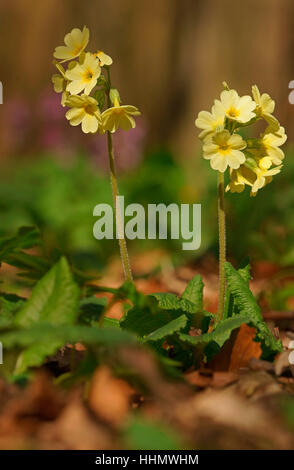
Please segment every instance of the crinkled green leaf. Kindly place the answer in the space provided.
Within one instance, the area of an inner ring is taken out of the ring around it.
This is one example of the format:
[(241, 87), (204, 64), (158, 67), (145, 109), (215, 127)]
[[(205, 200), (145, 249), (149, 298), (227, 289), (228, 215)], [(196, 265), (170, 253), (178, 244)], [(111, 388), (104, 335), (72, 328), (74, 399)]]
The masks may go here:
[(257, 303), (255, 298), (249, 288), (248, 284), (238, 272), (233, 268), (231, 264), (227, 262), (225, 265), (225, 270), (228, 287), (233, 297), (234, 302), (238, 309), (241, 315), (245, 315), (250, 319), (250, 323), (256, 328), (257, 332), (256, 340), (261, 342), (261, 344), (263, 351), (263, 357), (269, 358), (276, 353), (282, 351), (282, 346), (280, 341), (276, 339), (264, 321), (262, 315), (261, 311)]
[[(199, 307), (202, 306), (202, 294), (203, 284), (200, 276), (196, 276), (188, 285), (182, 297), (180, 298), (174, 294), (168, 293), (160, 293), (150, 294), (151, 296), (156, 298), (160, 308), (164, 310), (177, 311), (180, 313), (186, 313), (190, 321), (190, 325), (196, 328), (200, 328), (204, 331), (207, 331), (212, 315), (208, 312), (203, 310), (202, 307), (199, 311)], [(197, 303), (192, 302), (189, 298), (194, 299)]]
[(249, 262), (238, 268), (238, 272), (242, 278), (246, 283), (249, 287), (249, 282), (251, 278), (251, 274), (250, 272), (251, 268)]
[(202, 310), (203, 308), (203, 289), (204, 285), (201, 276), (198, 274), (190, 281), (186, 287), (184, 292), (182, 295), (182, 299), (185, 299), (191, 302), (195, 305), (197, 310)]
[[(230, 289), (228, 285), (227, 284), (226, 293), (225, 303), (224, 314), (223, 319), (229, 318), (235, 314), (239, 314), (240, 312), (234, 302), (234, 299), (230, 291)], [(238, 269), (238, 272), (242, 278), (243, 278), (247, 285), (248, 287), (251, 277), (250, 271), (251, 269), (248, 258), (246, 259)]]
[(250, 318), (242, 315), (229, 318), (220, 322), (214, 330), (209, 333), (197, 336), (191, 336), (183, 333), (179, 333), (179, 338), (184, 342), (189, 344), (193, 346), (201, 345), (205, 345), (211, 342), (215, 342), (221, 348), (225, 342), (230, 338), (232, 331), (241, 326), (242, 324), (250, 322)]
[(258, 322), (263, 321), (261, 311), (257, 303), (255, 298), (249, 288), (246, 281), (243, 278), (232, 266), (228, 261), (225, 265), (225, 272), (229, 290), (232, 294), (235, 301), (239, 309), (251, 318), (253, 322)]
[(181, 316), (171, 321), (160, 328), (154, 331), (148, 335), (143, 339), (146, 341), (158, 341), (172, 335), (173, 334), (183, 329), (187, 325), (188, 319), (186, 315), (181, 315)]
[(68, 264), (65, 258), (61, 258), (45, 275), (36, 285), (33, 290), (29, 299), (21, 310), (16, 314), (16, 323), (18, 326), (27, 327), (36, 323), (45, 321), (54, 324), (68, 324), (73, 323), (77, 316), (78, 310), (79, 289), (74, 280)]
[(137, 306), (137, 305), (127, 311), (120, 323), (122, 328), (136, 333), (141, 338), (164, 326), (172, 320), (180, 316), (182, 312), (178, 310), (164, 310), (159, 308), (155, 299), (151, 296), (145, 296), (144, 305)]
[(198, 310), (197, 309), (196, 305), (189, 300), (188, 300), (184, 298), (180, 298), (173, 294), (169, 293), (155, 293), (150, 295), (156, 298), (158, 302), (160, 308), (166, 310), (181, 310), (188, 313), (194, 313)]

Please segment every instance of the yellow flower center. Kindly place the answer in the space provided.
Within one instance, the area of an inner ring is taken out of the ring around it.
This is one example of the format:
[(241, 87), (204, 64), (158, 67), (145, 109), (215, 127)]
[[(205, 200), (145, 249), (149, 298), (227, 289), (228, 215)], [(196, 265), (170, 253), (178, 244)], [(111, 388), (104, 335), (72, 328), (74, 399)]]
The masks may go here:
[(83, 81), (88, 83), (89, 82), (93, 79), (93, 72), (90, 70), (86, 70), (84, 74), (83, 75)]
[(256, 115), (261, 116), (263, 115), (263, 110), (262, 108), (258, 103), (255, 110)]
[(224, 144), (219, 146), (219, 153), (221, 153), (223, 155), (228, 155), (226, 154), (230, 153), (231, 147), (230, 145)]
[(94, 105), (88, 104), (84, 107), (85, 112), (88, 114), (93, 115), (95, 111), (95, 109)]
[(227, 110), (227, 114), (229, 117), (236, 118), (240, 115), (240, 111), (237, 109), (233, 107), (231, 107)]

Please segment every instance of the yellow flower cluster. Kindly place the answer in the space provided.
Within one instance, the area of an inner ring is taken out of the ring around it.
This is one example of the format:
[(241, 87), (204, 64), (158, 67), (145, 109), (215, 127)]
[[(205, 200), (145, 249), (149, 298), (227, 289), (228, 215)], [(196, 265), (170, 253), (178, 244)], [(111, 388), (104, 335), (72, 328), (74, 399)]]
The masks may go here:
[[(82, 30), (75, 28), (65, 36), (64, 41), (65, 45), (57, 47), (54, 52), (54, 63), (59, 73), (52, 76), (52, 81), (55, 91), (61, 94), (61, 105), (71, 108), (66, 113), (66, 117), (72, 126), (81, 125), (83, 133), (97, 133), (114, 132), (119, 128), (128, 130), (136, 126), (133, 116), (141, 115), (136, 107), (127, 105), (121, 105), (118, 92), (110, 86), (109, 74), (105, 77), (102, 69), (110, 67), (113, 63), (112, 58), (100, 50), (94, 53), (84, 52), (89, 42), (89, 30), (86, 26)], [(109, 105), (105, 111), (105, 97), (107, 97)], [(68, 62), (67, 69), (61, 64)]]
[[(223, 173), (229, 168), (230, 180), (225, 191), (242, 192), (247, 184), (251, 188), (251, 195), (255, 196), (259, 190), (272, 181), (272, 177), (280, 172), (285, 153), (279, 148), (285, 143), (287, 137), (284, 129), (273, 115), (275, 103), (267, 93), (261, 94), (256, 84), (252, 88), (252, 97), (248, 95), (240, 97), (236, 90), (230, 90), (225, 83), (225, 90), (220, 94), (220, 99), (216, 99), (210, 113), (209, 111), (200, 111), (194, 125), (201, 130), (199, 137), (203, 143), (203, 157), (209, 161), (212, 168)], [(239, 133), (242, 128), (252, 125), (260, 119), (264, 119), (266, 123), (266, 130), (257, 138), (244, 138)]]

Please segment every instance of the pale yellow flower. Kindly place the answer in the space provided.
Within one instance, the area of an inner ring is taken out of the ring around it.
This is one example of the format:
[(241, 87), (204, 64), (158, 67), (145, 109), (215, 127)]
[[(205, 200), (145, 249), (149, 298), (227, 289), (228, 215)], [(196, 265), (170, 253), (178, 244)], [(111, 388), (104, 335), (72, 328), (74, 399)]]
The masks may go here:
[(71, 60), (79, 56), (84, 49), (85, 49), (88, 44), (89, 40), (89, 29), (84, 26), (83, 31), (77, 28), (71, 29), (73, 30), (64, 37), (65, 46), (60, 46), (56, 47), (54, 54), (53, 54), (56, 59), (59, 59), (64, 61)]
[(270, 96), (266, 93), (261, 94), (256, 84), (252, 88), (252, 94), (255, 102), (257, 106), (255, 111), (257, 116), (263, 117), (269, 125), (269, 130), (272, 132), (277, 132), (280, 126), (278, 121), (272, 114), (275, 108), (275, 103)]
[(66, 90), (66, 87), (68, 82), (66, 78), (65, 77), (65, 71), (63, 67), (59, 63), (55, 64), (60, 73), (61, 74), (55, 74), (52, 76), (52, 80), (54, 91), (57, 93), (62, 93), (61, 103), (63, 107), (64, 106), (69, 94)]
[(120, 105), (118, 104), (106, 110), (102, 114), (102, 118), (103, 126), (104, 130), (113, 133), (119, 128), (120, 128), (126, 131), (132, 129), (130, 128), (135, 128), (136, 124), (134, 118), (131, 116), (137, 116), (141, 114), (138, 109), (134, 106), (128, 105)]
[(275, 165), (280, 165), (284, 157), (284, 153), (279, 147), (283, 145), (286, 142), (287, 138), (284, 127), (280, 127), (276, 133), (265, 133), (261, 139), (260, 143), (261, 145), (261, 149), (264, 153), (264, 154), (268, 156)]
[(229, 191), (233, 193), (241, 193), (244, 189), (246, 184), (247, 185), (252, 187), (252, 186), (255, 180), (256, 180), (256, 176), (254, 172), (249, 168), (244, 165), (241, 165), (239, 169), (235, 170), (230, 170), (230, 181), (226, 188), (226, 192)]
[(70, 107), (71, 109), (67, 111), (66, 116), (72, 126), (82, 125), (82, 131), (85, 133), (96, 133), (102, 124), (100, 111), (99, 110), (97, 101), (93, 98), (85, 94), (80, 95), (71, 95), (66, 102), (66, 105)]
[(261, 156), (258, 162), (258, 166), (263, 170), (267, 170), (271, 167), (273, 162), (272, 162), (271, 158), (267, 156), (263, 156), (262, 158)]
[(281, 172), (282, 165), (270, 169), (266, 170), (259, 168), (255, 169), (256, 178), (252, 186), (251, 192), (250, 195), (255, 197), (258, 191), (258, 190), (262, 188), (272, 181), (273, 176)]
[(111, 57), (103, 52), (104, 51), (98, 51), (93, 55), (99, 59), (99, 63), (101, 67), (106, 66), (104, 65), (108, 66), (112, 65), (113, 61)]
[(281, 169), (282, 165), (276, 167), (270, 168), (273, 165), (269, 157), (262, 157), (259, 159), (255, 158), (250, 158), (246, 160), (245, 164), (241, 165), (239, 169), (235, 170), (230, 170), (230, 181), (226, 188), (226, 191), (230, 191), (233, 193), (239, 193), (243, 191), (246, 185), (251, 186), (250, 196), (256, 196), (258, 190), (264, 187), (272, 181), (273, 176), (279, 173)]
[(99, 77), (101, 73), (101, 69), (99, 64), (99, 60), (92, 54), (89, 52), (82, 56), (81, 63), (76, 63), (76, 65), (70, 69), (68, 69), (64, 76), (70, 81), (67, 86), (67, 91), (72, 94), (76, 95), (83, 91), (88, 96), (96, 85)]
[(227, 118), (242, 123), (246, 123), (257, 116), (252, 112), (256, 109), (256, 104), (251, 97), (247, 95), (240, 97), (236, 91), (232, 89), (232, 90), (223, 90), (220, 96), (220, 101), (216, 99), (215, 103), (219, 106), (219, 109), (222, 109)]
[(199, 135), (199, 139), (204, 139), (215, 132), (217, 129), (222, 130), (224, 126), (225, 115), (224, 111), (218, 102), (212, 107), (211, 112), (203, 111), (199, 112), (198, 116), (195, 122), (196, 127), (203, 130)]
[(224, 173), (227, 168), (238, 169), (245, 160), (245, 156), (242, 150), (246, 147), (246, 143), (239, 134), (235, 134), (231, 135), (227, 130), (222, 130), (224, 131), (217, 132), (211, 137), (206, 140), (203, 146), (203, 154), (204, 158), (210, 160), (210, 164), (213, 169)]

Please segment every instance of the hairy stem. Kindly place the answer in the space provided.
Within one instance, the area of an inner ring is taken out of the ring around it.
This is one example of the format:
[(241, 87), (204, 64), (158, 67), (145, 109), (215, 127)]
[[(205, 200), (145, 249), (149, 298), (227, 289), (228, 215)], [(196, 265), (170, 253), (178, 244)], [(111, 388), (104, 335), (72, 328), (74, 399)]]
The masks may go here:
[(118, 237), (119, 241), (120, 252), (125, 278), (128, 282), (133, 280), (129, 259), (124, 231), (118, 197), (119, 195), (114, 156), (113, 147), (112, 137), (111, 133), (107, 130), (108, 152), (110, 168), (110, 175), (114, 207), (116, 219)]
[(219, 239), (219, 294), (218, 305), (217, 320), (218, 322), (222, 320), (224, 315), (225, 295), (225, 275), (224, 266), (226, 259), (226, 236), (225, 219), (224, 196), (224, 173), (218, 172), (218, 217)]
[[(118, 185), (116, 171), (114, 154), (113, 147), (112, 134), (107, 130), (108, 151), (110, 170), (110, 175), (114, 208), (116, 220), (118, 237), (120, 250), (120, 254), (125, 278), (128, 281), (133, 281), (132, 271), (131, 270), (124, 231), (118, 197), (119, 195)], [(107, 72), (107, 89), (105, 90), (106, 94), (108, 108), (112, 106), (110, 99), (111, 80), (110, 71), (109, 67), (105, 67)]]

